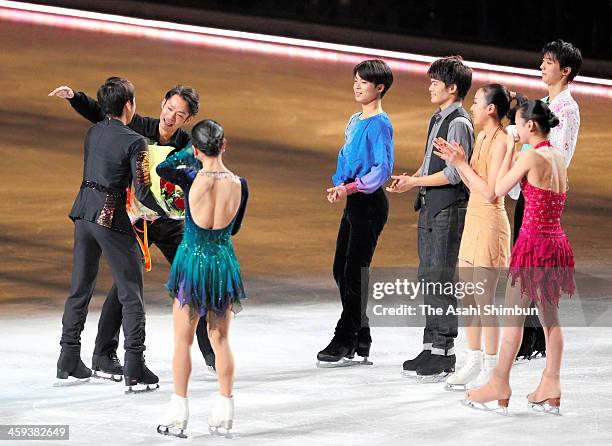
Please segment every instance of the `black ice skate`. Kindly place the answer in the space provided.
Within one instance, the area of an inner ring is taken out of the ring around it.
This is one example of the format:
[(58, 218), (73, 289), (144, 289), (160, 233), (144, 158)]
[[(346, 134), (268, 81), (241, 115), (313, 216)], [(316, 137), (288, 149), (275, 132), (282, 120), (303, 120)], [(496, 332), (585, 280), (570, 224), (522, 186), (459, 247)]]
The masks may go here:
[(205, 354), (204, 358), (206, 365), (208, 371), (213, 374), (216, 374), (215, 361), (216, 360), (214, 352), (210, 353)]
[(417, 381), (421, 383), (433, 383), (445, 381), (447, 377), (455, 371), (456, 358), (454, 354), (446, 356), (440, 355), (430, 354), (429, 359), (420, 364), (417, 368)]
[(123, 368), (115, 352), (107, 355), (93, 355), (92, 360), (93, 377), (97, 378), (109, 380), (116, 382), (121, 382), (123, 378)]
[(82, 361), (79, 353), (68, 352), (62, 351), (57, 363), (57, 371), (56, 376), (59, 380), (54, 384), (57, 386), (62, 386), (78, 384), (88, 382), (92, 374), (92, 372)]
[(524, 363), (533, 359), (542, 358), (546, 357), (546, 351), (545, 338), (543, 330), (541, 327), (536, 327), (526, 326), (524, 329), (523, 339), (515, 361), (516, 364)]
[(419, 355), (412, 359), (404, 361), (402, 375), (409, 377), (416, 377), (417, 373), (417, 369), (420, 365), (429, 360), (429, 358), (431, 355), (431, 351), (427, 349), (420, 352)]
[(372, 340), (369, 327), (363, 327), (358, 331), (356, 353), (359, 356), (364, 358), (364, 362), (369, 362), (368, 360), (370, 349), (372, 342)]
[(355, 343), (342, 341), (334, 336), (334, 337), (328, 346), (317, 354), (317, 367), (322, 368), (330, 368), (343, 367), (357, 365), (373, 365), (365, 357), (363, 361), (357, 361), (353, 360), (356, 348)]
[(124, 380), (127, 387), (126, 394), (140, 393), (152, 391), (159, 388), (159, 378), (145, 366), (144, 358), (138, 359), (128, 359), (127, 354), (124, 369)]

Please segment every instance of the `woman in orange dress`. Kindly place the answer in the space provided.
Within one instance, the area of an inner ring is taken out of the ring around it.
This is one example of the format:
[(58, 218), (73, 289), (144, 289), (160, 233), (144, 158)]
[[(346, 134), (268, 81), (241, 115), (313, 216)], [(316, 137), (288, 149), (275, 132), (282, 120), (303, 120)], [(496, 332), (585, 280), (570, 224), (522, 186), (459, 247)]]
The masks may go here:
[[(490, 372), (496, 365), (499, 341), (499, 327), (495, 317), (485, 315), (485, 305), (493, 305), (500, 269), (508, 266), (511, 234), (509, 221), (504, 205), (504, 197), (495, 195), (495, 181), (505, 153), (506, 133), (501, 122), (509, 111), (511, 99), (508, 90), (500, 84), (488, 84), (477, 90), (471, 110), (475, 126), (482, 128), (476, 139), (475, 148), (470, 160), (466, 159), (463, 149), (456, 143), (452, 145), (443, 140), (433, 142), (438, 150), (436, 154), (458, 169), (465, 185), (471, 190), (459, 253), (459, 273), (461, 282), (478, 284), (482, 287), (462, 299), (463, 306), (479, 310), (480, 315), (465, 318), (467, 343), (466, 362), (458, 371), (447, 379), (445, 388), (449, 390), (475, 388), (485, 383)], [(484, 332), (484, 353), (481, 347)]]

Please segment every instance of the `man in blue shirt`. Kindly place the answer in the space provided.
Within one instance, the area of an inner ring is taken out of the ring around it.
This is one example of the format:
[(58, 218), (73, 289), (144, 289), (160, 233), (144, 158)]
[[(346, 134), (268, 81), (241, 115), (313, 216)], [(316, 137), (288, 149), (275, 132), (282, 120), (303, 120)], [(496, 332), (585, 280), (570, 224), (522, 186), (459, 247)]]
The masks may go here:
[(393, 167), (393, 128), (388, 116), (382, 109), (382, 98), (392, 85), (393, 76), (389, 67), (382, 60), (366, 60), (353, 68), (354, 83), (353, 87), (355, 100), (362, 105), (362, 111), (351, 116), (345, 131), (345, 143), (339, 152), (336, 172), (332, 179), (334, 187), (327, 189), (327, 199), (331, 204), (346, 199), (346, 205), (340, 224), (333, 268), (334, 278), (339, 289), (343, 309), (330, 344), (317, 355), (319, 367), (343, 365), (357, 353), (367, 363), (371, 342), (369, 323), (366, 315), (368, 288), (367, 274), (362, 281), (362, 268), (368, 268), (372, 259), (378, 238), (386, 222), (388, 214), (388, 202), (382, 186), (390, 177)]

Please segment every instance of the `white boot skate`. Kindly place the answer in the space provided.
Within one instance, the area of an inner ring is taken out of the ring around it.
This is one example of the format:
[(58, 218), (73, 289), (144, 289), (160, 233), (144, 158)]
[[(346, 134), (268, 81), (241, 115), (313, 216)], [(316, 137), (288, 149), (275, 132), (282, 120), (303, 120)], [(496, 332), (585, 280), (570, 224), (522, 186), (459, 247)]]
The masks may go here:
[(497, 365), (498, 359), (498, 355), (491, 355), (485, 354), (484, 357), (483, 366), (480, 372), (476, 378), (472, 381), (467, 384), (466, 388), (469, 390), (473, 389), (477, 389), (481, 387), (487, 383), (490, 377), (492, 371)]
[[(229, 435), (229, 432), (233, 425), (234, 411), (234, 401), (233, 396), (229, 397), (229, 398), (219, 394), (217, 395), (215, 404), (213, 410), (209, 416), (208, 420), (209, 426), (209, 431), (212, 433), (219, 433), (223, 435)], [(219, 427), (225, 429), (225, 432), (219, 431)]]
[(187, 438), (184, 432), (187, 426), (189, 416), (188, 399), (173, 393), (171, 400), (161, 421), (157, 428), (157, 432), (163, 435), (175, 436), (181, 438)]
[(466, 349), (467, 356), (465, 364), (455, 373), (451, 375), (446, 379), (445, 390), (465, 390), (467, 384), (476, 378), (479, 374), (482, 368), (482, 351)]

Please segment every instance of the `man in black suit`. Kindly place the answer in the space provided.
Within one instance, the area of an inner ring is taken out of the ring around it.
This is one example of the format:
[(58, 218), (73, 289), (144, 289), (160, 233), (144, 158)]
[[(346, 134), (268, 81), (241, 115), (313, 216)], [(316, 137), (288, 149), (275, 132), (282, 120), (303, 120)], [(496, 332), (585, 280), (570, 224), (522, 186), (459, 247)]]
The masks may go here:
[(126, 208), (126, 189), (133, 181), (137, 198), (146, 206), (162, 215), (166, 215), (156, 202), (150, 188), (147, 145), (145, 139), (127, 126), (134, 116), (136, 107), (133, 85), (127, 80), (111, 76), (98, 90), (98, 101), (105, 115), (104, 119), (90, 128), (85, 138), (83, 181), (69, 216), (75, 223), (72, 281), (70, 295), (66, 301), (62, 322), (61, 352), (57, 365), (57, 377), (62, 380), (71, 377), (79, 379), (91, 377), (91, 370), (84, 365), (80, 357), (80, 336), (85, 324), (89, 303), (93, 293), (101, 255), (107, 259), (117, 288), (117, 297), (121, 304), (124, 335), (125, 363), (124, 378), (130, 392), (137, 385), (143, 385), (145, 390), (158, 387), (158, 378), (145, 365), (143, 352), (145, 348), (145, 316), (143, 296), (143, 265), (141, 255)]
[[(190, 134), (180, 127), (189, 123), (199, 110), (199, 96), (196, 90), (187, 86), (177, 85), (165, 93), (161, 106), (160, 118), (147, 117), (136, 114), (128, 124), (131, 129), (148, 139), (149, 143), (173, 147), (179, 151), (191, 142)], [(117, 289), (115, 284), (109, 292), (102, 308), (92, 361), (92, 367), (96, 376), (113, 379), (122, 374), (122, 368), (116, 354), (122, 315), (121, 305), (117, 297)], [(177, 249), (182, 240), (185, 222), (161, 216), (148, 225), (148, 243), (156, 245), (171, 265)], [(105, 116), (99, 103), (81, 91), (75, 92), (68, 86), (60, 86), (48, 95), (67, 99), (76, 112), (93, 123), (101, 122)], [(205, 320), (200, 320), (196, 332), (198, 344), (208, 367), (214, 370), (215, 358), (208, 336)], [(144, 222), (141, 218), (135, 223), (135, 227), (142, 231)], [(194, 156), (193, 161), (199, 169), (199, 162)]]

